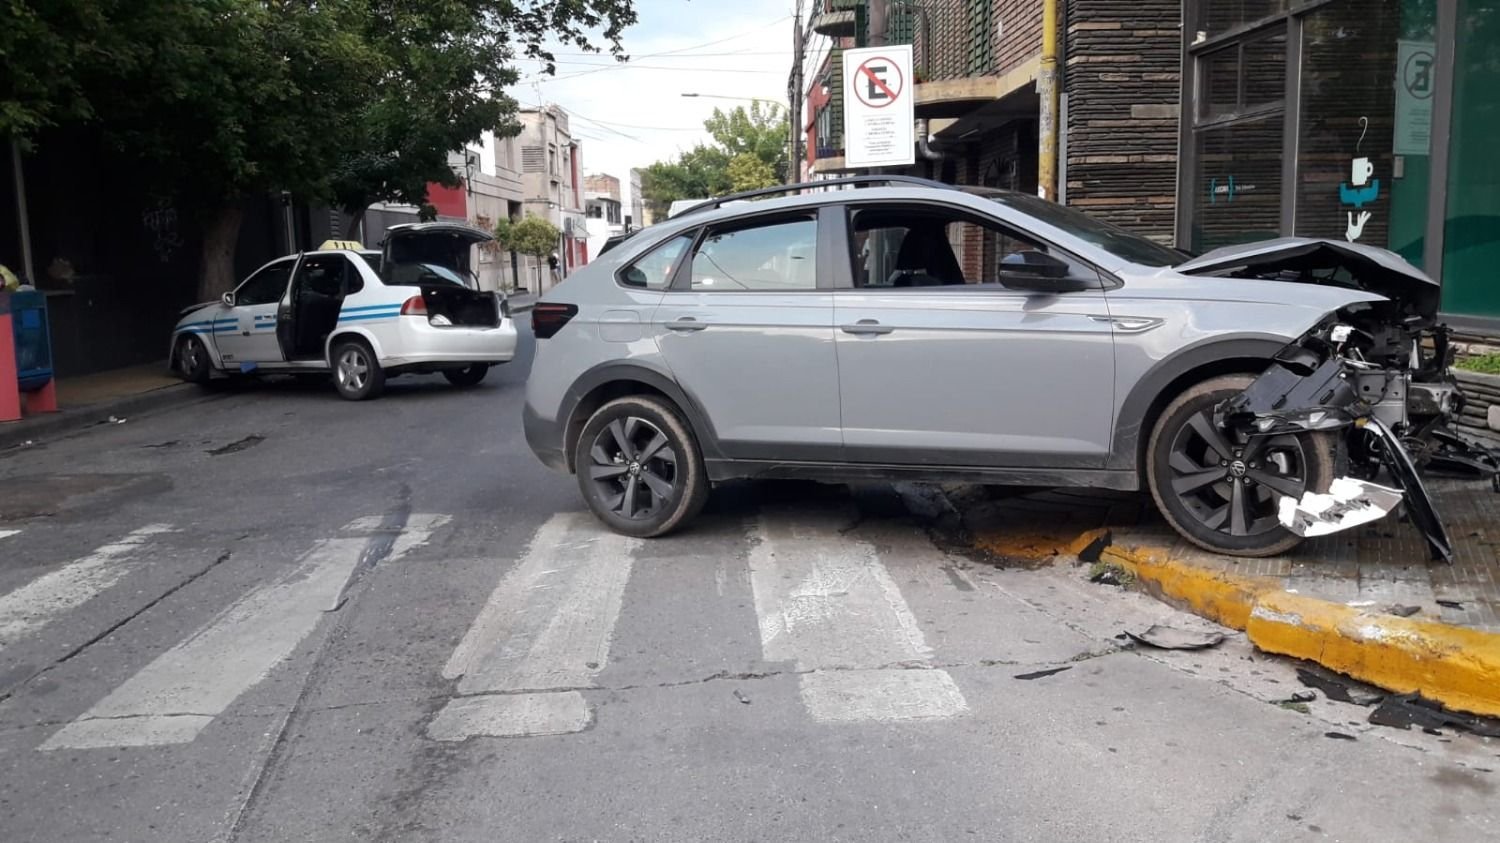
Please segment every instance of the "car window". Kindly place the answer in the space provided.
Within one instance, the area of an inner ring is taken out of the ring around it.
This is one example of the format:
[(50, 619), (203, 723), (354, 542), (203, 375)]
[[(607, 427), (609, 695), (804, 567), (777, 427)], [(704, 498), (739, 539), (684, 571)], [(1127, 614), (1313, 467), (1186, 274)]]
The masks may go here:
[(994, 222), (932, 206), (857, 205), (850, 220), (854, 287), (901, 289), (986, 284), (1000, 285), (1000, 274), (1010, 264), (1024, 261), (1028, 253), (1042, 252), (1070, 263), (1071, 274), (1084, 277), (1097, 277), (1095, 271), (1077, 259), (1037, 239)]
[(748, 226), (712, 229), (704, 238), (693, 255), (691, 285), (694, 291), (775, 291), (816, 289), (816, 221), (810, 216)]
[(235, 305), (240, 306), (248, 306), (274, 303), (279, 301), (287, 288), (288, 281), (294, 262), (291, 258), (266, 266), (251, 276), (235, 290)]
[(671, 272), (679, 257), (691, 244), (693, 239), (691, 234), (684, 234), (665, 242), (641, 257), (620, 272), (618, 276), (620, 283), (632, 287), (657, 290), (665, 289), (671, 283)]
[(1064, 231), (1117, 257), (1138, 264), (1155, 267), (1174, 266), (1187, 260), (1187, 254), (1087, 215), (1075, 209), (1028, 194), (1010, 191), (975, 189), (976, 194), (1026, 214)]
[(346, 259), (340, 254), (316, 254), (306, 256), (297, 269), (296, 284), (299, 295), (310, 294), (331, 297), (341, 296), (345, 279), (345, 271), (352, 269)]

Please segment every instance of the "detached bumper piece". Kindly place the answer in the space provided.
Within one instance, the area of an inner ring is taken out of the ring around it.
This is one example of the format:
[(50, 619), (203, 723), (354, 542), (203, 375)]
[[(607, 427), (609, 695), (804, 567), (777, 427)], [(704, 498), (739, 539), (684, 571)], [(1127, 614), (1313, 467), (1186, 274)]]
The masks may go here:
[(1431, 558), (1452, 563), (1453, 555), (1451, 541), (1412, 460), (1393, 431), (1378, 418), (1363, 419), (1359, 426), (1371, 434), (1382, 448), (1384, 464), (1406, 492), (1407, 511), (1412, 521), (1423, 533), (1431, 550)]
[(1342, 477), (1333, 480), (1326, 495), (1307, 491), (1300, 501), (1285, 495), (1279, 501), (1278, 517), (1281, 524), (1297, 535), (1310, 538), (1329, 534), (1378, 520), (1396, 508), (1403, 500), (1402, 489), (1391, 488), (1355, 478)]

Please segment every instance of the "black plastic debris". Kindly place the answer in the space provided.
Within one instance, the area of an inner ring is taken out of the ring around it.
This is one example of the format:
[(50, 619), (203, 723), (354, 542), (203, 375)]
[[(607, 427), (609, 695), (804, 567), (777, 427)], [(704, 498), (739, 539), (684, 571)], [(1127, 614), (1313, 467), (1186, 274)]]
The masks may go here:
[(1033, 680), (1054, 675), (1071, 669), (1071, 666), (1057, 667), (1059, 668), (1046, 669), (1033, 672), (1016, 675), (1013, 678), (1020, 680)]
[(1078, 553), (1078, 560), (1083, 563), (1095, 563), (1099, 561), (1104, 550), (1112, 544), (1112, 532), (1106, 531), (1097, 537)]
[(1298, 703), (1306, 703), (1314, 701), (1318, 698), (1315, 692), (1309, 691), (1299, 691), (1293, 693), (1290, 697), (1279, 702), (1279, 704)]
[(1406, 730), (1416, 727), (1433, 734), (1444, 728), (1465, 731), (1484, 737), (1500, 737), (1500, 720), (1453, 712), (1446, 709), (1439, 703), (1425, 698), (1418, 694), (1388, 695), (1381, 704), (1371, 712), (1368, 721), (1373, 724)]
[(1420, 611), (1420, 606), (1410, 605), (1393, 604), (1385, 609), (1386, 613), (1401, 617), (1409, 617), (1416, 614)]
[(1384, 699), (1385, 694), (1375, 688), (1320, 668), (1309, 668), (1299, 667), (1296, 672), (1300, 682), (1306, 686), (1321, 691), (1328, 699), (1364, 706), (1374, 705)]
[(1340, 740), (1353, 741), (1358, 740), (1355, 736), (1344, 733), (1330, 731), (1324, 733), (1324, 736), (1328, 738)]
[(1216, 646), (1225, 640), (1225, 636), (1218, 632), (1186, 630), (1154, 623), (1150, 628), (1138, 633), (1127, 630), (1125, 634), (1138, 643), (1161, 649), (1178, 650), (1199, 650)]
[(1443, 607), (1458, 610), (1462, 610), (1464, 606), (1462, 602), (1453, 600), (1443, 599), (1436, 599), (1437, 604)]
[(738, 689), (737, 689), (733, 691), (733, 697), (741, 703), (747, 705), (751, 704), (751, 699)]

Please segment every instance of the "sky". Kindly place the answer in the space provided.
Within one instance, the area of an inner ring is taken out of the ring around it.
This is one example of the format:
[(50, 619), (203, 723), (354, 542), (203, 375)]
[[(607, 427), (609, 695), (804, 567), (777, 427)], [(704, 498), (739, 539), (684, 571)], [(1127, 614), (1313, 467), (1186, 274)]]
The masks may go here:
[[(525, 106), (555, 102), (570, 113), (573, 136), (581, 138), (583, 170), (615, 175), (628, 191), (630, 167), (643, 167), (710, 139), (701, 126), (716, 106), (723, 109), (752, 105), (747, 101), (706, 96), (759, 98), (785, 105), (787, 80), (792, 64), (793, 0), (636, 0), (638, 23), (626, 30), (621, 43), (631, 62), (619, 65), (609, 54), (585, 55), (573, 46), (553, 48), (557, 61), (555, 77), (541, 75), (537, 62), (521, 62), (522, 82), (508, 92)], [(816, 35), (814, 45), (820, 47), (828, 40)], [(698, 93), (705, 96), (685, 98), (682, 93)]]

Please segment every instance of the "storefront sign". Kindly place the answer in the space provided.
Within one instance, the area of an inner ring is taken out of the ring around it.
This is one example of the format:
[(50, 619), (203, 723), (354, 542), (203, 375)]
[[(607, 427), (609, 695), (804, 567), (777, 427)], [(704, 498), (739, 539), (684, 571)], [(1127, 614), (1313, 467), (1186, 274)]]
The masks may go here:
[(852, 168), (912, 165), (915, 161), (914, 138), (914, 84), (912, 76), (912, 49), (909, 44), (849, 50), (844, 52), (843, 59), (846, 166)]
[(1434, 45), (1429, 42), (1399, 40), (1398, 45), (1394, 143), (1393, 152), (1398, 155), (1429, 155), (1435, 67)]

